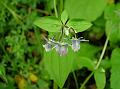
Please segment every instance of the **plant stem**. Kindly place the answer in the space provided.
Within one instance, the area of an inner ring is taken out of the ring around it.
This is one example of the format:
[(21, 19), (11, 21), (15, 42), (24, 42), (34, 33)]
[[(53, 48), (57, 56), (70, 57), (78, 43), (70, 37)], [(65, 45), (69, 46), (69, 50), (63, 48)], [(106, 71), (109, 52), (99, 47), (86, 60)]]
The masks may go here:
[(58, 87), (54, 81), (53, 89), (58, 89)]
[(58, 14), (56, 6), (56, 0), (54, 0), (54, 7), (55, 15), (58, 19)]
[[(95, 69), (96, 71), (98, 69), (102, 60), (105, 53), (105, 49), (106, 50), (109, 39), (111, 31), (110, 31), (106, 40), (101, 54), (96, 66)], [(81, 86), (80, 89), (83, 89), (85, 85), (92, 76), (94, 74), (94, 70), (85, 80)]]
[(109, 39), (109, 35), (108, 38), (107, 38), (102, 52), (99, 60), (95, 68), (95, 69), (99, 69), (97, 68), (99, 67), (103, 57), (105, 53), (105, 49), (106, 50)]
[(73, 72), (73, 76), (75, 81), (76, 87), (76, 89), (80, 89), (78, 87), (78, 84), (76, 76), (74, 70)]
[(94, 73), (93, 71), (85, 80), (81, 86), (80, 89), (83, 89), (86, 83), (87, 83)]

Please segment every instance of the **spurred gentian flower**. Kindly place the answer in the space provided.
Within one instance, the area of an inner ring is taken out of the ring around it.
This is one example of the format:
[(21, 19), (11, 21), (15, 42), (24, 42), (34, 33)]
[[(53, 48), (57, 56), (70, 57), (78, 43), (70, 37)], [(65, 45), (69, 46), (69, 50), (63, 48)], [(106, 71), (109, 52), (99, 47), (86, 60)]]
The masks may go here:
[(52, 43), (50, 42), (48, 42), (44, 45), (42, 46), (44, 47), (46, 52), (50, 51), (51, 49), (52, 51)]
[(58, 52), (60, 56), (63, 56), (67, 54), (68, 50), (68, 45), (67, 44), (59, 43), (61, 44), (56, 44), (55, 48), (57, 52)]
[(75, 52), (79, 50), (80, 48), (80, 39), (74, 38), (72, 40), (72, 46), (71, 46), (74, 51)]

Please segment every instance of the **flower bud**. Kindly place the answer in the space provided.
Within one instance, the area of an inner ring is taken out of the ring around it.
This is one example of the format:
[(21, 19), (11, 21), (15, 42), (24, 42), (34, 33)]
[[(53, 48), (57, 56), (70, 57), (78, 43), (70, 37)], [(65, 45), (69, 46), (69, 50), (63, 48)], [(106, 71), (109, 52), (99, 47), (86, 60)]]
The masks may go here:
[(66, 28), (65, 26), (64, 31), (65, 35), (67, 35), (68, 37), (69, 33), (69, 28)]

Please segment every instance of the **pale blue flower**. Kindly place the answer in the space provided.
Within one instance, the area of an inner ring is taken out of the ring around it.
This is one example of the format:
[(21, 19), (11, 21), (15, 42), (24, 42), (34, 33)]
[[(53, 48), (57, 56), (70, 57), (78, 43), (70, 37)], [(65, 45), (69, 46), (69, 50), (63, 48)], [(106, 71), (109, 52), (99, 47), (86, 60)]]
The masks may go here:
[[(83, 41), (90, 41), (88, 40), (83, 39), (83, 37), (80, 38), (76, 39), (78, 38), (73, 38), (72, 41), (72, 45), (71, 46), (74, 52), (76, 52), (80, 50), (80, 42)], [(81, 38), (82, 38), (82, 39), (81, 40)]]
[(78, 51), (80, 48), (80, 40), (75, 38), (73, 39), (72, 40), (72, 45), (71, 46), (74, 52)]
[(52, 49), (52, 43), (50, 42), (48, 42), (44, 45), (42, 46), (44, 47), (46, 52), (53, 50)]
[(67, 44), (63, 44), (59, 43), (61, 44), (56, 44), (55, 48), (57, 52), (58, 52), (60, 56), (63, 56), (67, 54), (68, 50), (68, 45)]

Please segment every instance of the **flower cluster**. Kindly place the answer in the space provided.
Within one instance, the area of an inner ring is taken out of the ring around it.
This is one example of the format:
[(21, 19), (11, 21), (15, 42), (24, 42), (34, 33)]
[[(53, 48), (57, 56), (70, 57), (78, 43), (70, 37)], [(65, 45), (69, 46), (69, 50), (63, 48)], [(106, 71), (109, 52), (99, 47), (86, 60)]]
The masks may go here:
[(78, 38), (80, 39), (75, 38), (71, 38), (73, 39), (70, 39), (71, 43), (72, 44), (70, 44), (66, 42), (58, 42), (52, 39), (47, 40), (45, 45), (42, 46), (44, 47), (46, 52), (50, 51), (54, 49), (55, 49), (57, 53), (61, 56), (63, 56), (67, 54), (68, 50), (68, 46), (70, 46), (74, 52), (77, 52), (80, 48), (80, 42), (83, 41), (87, 41), (89, 40), (82, 39)]
[[(68, 52), (68, 46), (70, 46), (74, 52), (76, 52), (80, 50), (80, 42), (84, 41), (88, 41), (89, 40), (85, 40), (83, 37), (79, 38), (76, 37), (76, 31), (72, 28), (65, 25), (64, 25), (61, 30), (60, 35), (58, 35), (59, 39), (56, 40), (52, 38), (53, 39), (48, 39), (43, 36), (43, 38), (44, 38), (46, 42), (43, 46), (44, 47), (46, 52), (48, 52), (54, 49), (55, 49), (57, 53), (61, 56), (63, 56), (67, 54)], [(67, 43), (65, 40), (67, 37)]]

